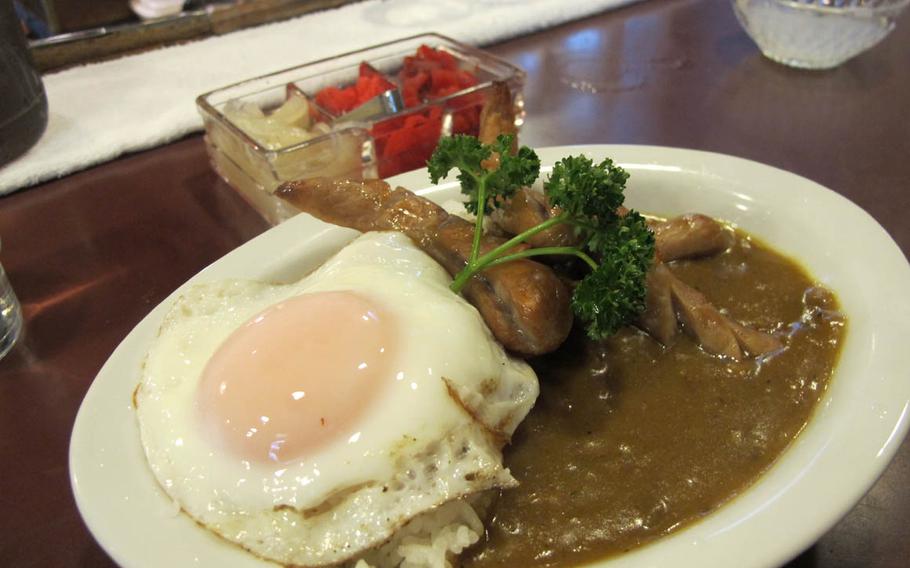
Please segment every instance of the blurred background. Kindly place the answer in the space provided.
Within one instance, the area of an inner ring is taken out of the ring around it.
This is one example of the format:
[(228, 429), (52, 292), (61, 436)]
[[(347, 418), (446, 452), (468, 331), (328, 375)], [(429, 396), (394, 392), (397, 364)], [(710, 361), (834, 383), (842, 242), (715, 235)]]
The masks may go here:
[(92, 61), (101, 60), (147, 49), (229, 32), (242, 28), (285, 19), (318, 10), (340, 6), (356, 0), (67, 0), (13, 0), (13, 4), (29, 40), (32, 55), (39, 70), (50, 71)]

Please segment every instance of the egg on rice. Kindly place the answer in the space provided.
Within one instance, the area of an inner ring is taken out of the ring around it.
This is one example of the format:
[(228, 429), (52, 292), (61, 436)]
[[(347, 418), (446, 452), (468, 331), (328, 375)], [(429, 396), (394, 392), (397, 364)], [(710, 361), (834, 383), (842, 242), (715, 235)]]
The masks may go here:
[(493, 338), (475, 309), (449, 290), (446, 272), (402, 234), (387, 232), (362, 235), (310, 275), (291, 285), (233, 280), (191, 286), (171, 308), (147, 357), (135, 399), (142, 441), (149, 466), (164, 492), (200, 525), (264, 559), (295, 566), (444, 566), (449, 557), (477, 540), (483, 529), (477, 512), (488, 491), (517, 484), (502, 462), (501, 448), (533, 405), (539, 391), (536, 376), (525, 362), (509, 357)]

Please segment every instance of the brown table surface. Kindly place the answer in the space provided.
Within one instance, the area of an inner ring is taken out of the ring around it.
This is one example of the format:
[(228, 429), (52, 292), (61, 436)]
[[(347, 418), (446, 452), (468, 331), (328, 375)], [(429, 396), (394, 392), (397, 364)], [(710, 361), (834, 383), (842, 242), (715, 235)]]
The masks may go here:
[[(149, 310), (198, 270), (266, 229), (266, 224), (211, 171), (199, 135), (128, 157), (0, 199), (0, 233), (3, 239), (2, 261), (24, 306), (26, 337), (0, 364), (0, 567), (57, 566), (103, 567), (113, 564), (88, 533), (76, 510), (68, 481), (67, 448), (75, 413), (94, 376), (116, 346)], [(905, 253), (910, 252), (910, 224), (905, 222), (910, 196), (910, 19), (906, 13), (893, 34), (870, 52), (831, 72), (800, 72), (764, 60), (736, 22), (729, 3), (718, 0), (650, 0), (643, 3), (491, 46), (493, 52), (527, 69), (527, 119), (522, 138), (527, 144), (622, 143), (666, 145), (717, 151), (763, 162), (803, 175), (845, 195), (872, 214), (891, 234)], [(910, 443), (904, 443), (895, 460), (862, 502), (789, 567), (896, 567), (910, 564)]]

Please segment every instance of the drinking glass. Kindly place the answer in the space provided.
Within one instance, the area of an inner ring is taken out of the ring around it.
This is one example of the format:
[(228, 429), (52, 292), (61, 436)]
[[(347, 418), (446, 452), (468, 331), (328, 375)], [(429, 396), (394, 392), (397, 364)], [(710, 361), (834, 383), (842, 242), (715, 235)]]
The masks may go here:
[(21, 307), (1, 264), (0, 266), (0, 358), (6, 355), (15, 344), (21, 334), (23, 321)]

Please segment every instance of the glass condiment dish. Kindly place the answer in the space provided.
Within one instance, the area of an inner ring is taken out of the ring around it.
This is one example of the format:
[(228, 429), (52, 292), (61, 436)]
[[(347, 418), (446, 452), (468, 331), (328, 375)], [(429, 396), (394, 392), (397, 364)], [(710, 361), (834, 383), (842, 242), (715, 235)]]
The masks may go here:
[[(382, 148), (387, 149), (399, 123), (416, 116), (434, 116), (439, 122), (439, 136), (458, 132), (456, 124), (459, 113), (477, 112), (498, 85), (507, 86), (518, 129), (524, 118), (522, 91), (526, 74), (520, 68), (487, 52), (434, 33), (428, 33), (390, 42), (253, 78), (204, 94), (197, 98), (197, 107), (202, 117), (206, 132), (205, 140), (213, 168), (232, 186), (271, 224), (278, 224), (298, 212), (272, 194), (283, 181), (316, 177), (357, 179), (387, 177), (405, 171), (388, 159)], [(312, 95), (324, 87), (350, 85), (356, 78), (362, 64), (368, 64), (386, 77), (390, 84), (400, 87), (397, 75), (405, 60), (423, 45), (453, 56), (461, 68), (470, 69), (478, 82), (474, 85), (443, 96), (428, 99), (387, 114), (351, 121), (316, 103)], [(323, 134), (301, 141), (274, 146), (257, 140), (232, 117), (228, 105), (254, 104), (267, 113), (272, 112), (287, 99), (288, 86), (308, 99), (313, 120), (327, 131)], [(438, 136), (429, 147), (416, 148), (412, 156), (421, 158), (411, 169), (421, 166), (435, 147)]]
[(874, 46), (886, 37), (894, 27), (897, 18), (910, 0), (732, 0), (736, 15), (743, 27), (765, 56), (777, 62), (793, 67), (809, 69), (826, 69), (835, 67)]

